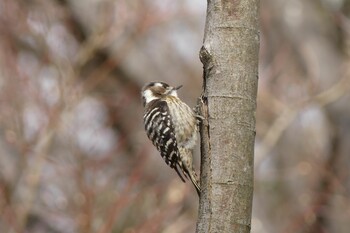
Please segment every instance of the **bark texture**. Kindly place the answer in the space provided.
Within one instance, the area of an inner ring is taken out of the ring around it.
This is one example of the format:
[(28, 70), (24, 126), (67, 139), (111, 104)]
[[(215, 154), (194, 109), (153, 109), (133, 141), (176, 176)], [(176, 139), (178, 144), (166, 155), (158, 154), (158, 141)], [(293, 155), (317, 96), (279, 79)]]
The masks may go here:
[(201, 181), (202, 193), (200, 201), (199, 216), (196, 233), (245, 233), (250, 232), (252, 207), (253, 187), (253, 168), (255, 129), (255, 120), (258, 74), (259, 31), (258, 24), (258, 0), (208, 0), (207, 16), (205, 29), (204, 42), (200, 52), (200, 58), (204, 66), (204, 79), (201, 109), (201, 114), (207, 119), (201, 127)]

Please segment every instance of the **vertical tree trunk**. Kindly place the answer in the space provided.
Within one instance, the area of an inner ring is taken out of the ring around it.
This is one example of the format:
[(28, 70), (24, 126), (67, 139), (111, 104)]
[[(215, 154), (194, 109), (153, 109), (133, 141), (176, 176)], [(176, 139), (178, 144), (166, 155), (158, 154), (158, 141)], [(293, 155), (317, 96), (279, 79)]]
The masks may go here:
[(199, 219), (197, 225), (197, 233), (231, 233), (239, 232), (245, 233), (250, 232), (253, 190), (253, 163), (255, 131), (255, 120), (258, 74), (259, 31), (258, 26), (258, 0), (208, 0), (207, 15), (203, 47), (200, 52), (200, 57), (204, 67), (204, 79), (201, 109), (201, 114), (207, 119), (201, 127), (201, 151), (202, 155), (201, 170), (201, 180), (202, 192), (199, 210)]

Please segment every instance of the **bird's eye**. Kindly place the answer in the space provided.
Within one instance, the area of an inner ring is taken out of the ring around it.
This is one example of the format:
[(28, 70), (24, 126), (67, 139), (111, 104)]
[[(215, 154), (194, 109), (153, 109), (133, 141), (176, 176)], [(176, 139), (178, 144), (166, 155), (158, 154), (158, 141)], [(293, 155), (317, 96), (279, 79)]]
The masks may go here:
[(162, 85), (166, 90), (169, 86), (169, 85), (165, 83), (162, 83)]

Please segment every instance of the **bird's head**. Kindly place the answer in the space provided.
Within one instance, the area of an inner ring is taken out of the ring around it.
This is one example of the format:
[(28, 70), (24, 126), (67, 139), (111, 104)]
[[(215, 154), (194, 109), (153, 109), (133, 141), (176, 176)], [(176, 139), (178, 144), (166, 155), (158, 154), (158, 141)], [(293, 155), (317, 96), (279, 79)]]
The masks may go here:
[(177, 94), (177, 90), (181, 88), (183, 86), (174, 87), (170, 86), (166, 83), (162, 82), (151, 82), (146, 84), (145, 84), (141, 91), (143, 103), (144, 106), (154, 100), (160, 99), (165, 97), (167, 96), (171, 96), (178, 97)]

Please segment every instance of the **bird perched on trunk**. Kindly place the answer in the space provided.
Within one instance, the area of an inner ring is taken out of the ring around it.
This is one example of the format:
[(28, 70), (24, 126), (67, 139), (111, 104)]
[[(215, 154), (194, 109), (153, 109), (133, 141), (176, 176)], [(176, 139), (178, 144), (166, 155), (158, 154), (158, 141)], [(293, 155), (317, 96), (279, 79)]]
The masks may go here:
[(198, 178), (193, 166), (193, 149), (196, 144), (198, 130), (197, 121), (197, 117), (194, 111), (186, 104), (179, 99), (176, 91), (183, 86), (173, 87), (163, 82), (149, 82), (142, 89), (142, 95), (143, 105), (145, 108), (143, 117), (145, 129), (148, 137), (160, 153), (167, 165), (168, 165), (175, 170), (183, 182), (185, 182), (184, 177), (191, 180), (197, 191), (198, 195), (200, 195), (200, 188)]

